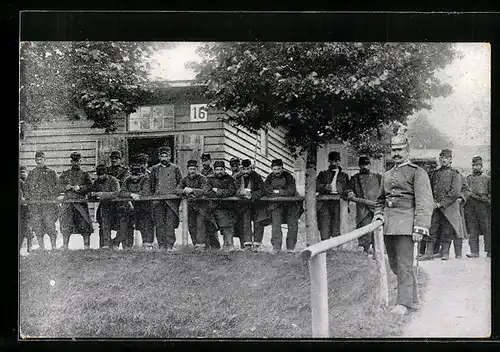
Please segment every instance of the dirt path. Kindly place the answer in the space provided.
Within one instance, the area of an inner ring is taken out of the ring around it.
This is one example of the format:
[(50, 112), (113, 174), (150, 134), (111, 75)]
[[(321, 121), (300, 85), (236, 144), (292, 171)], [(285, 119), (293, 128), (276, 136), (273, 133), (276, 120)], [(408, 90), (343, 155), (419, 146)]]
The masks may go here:
[(438, 259), (419, 263), (420, 269), (426, 272), (429, 279), (428, 284), (423, 294), (422, 306), (419, 312), (413, 313), (412, 319), (402, 335), (404, 337), (461, 337), (465, 338), (489, 336), (491, 331), (491, 262), (484, 252), (480, 253), (480, 258), (466, 258), (465, 254), (470, 253), (468, 245), (464, 242), (463, 251), (465, 259), (455, 259), (453, 249), (450, 250), (450, 260), (444, 261)]

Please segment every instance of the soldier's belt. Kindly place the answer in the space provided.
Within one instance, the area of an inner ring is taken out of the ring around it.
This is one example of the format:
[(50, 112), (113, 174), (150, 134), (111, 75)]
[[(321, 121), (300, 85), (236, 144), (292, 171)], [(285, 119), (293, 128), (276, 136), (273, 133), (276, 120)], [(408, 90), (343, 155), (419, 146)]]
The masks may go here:
[(386, 200), (385, 205), (388, 208), (410, 209), (414, 208), (415, 206), (415, 204), (414, 200)]

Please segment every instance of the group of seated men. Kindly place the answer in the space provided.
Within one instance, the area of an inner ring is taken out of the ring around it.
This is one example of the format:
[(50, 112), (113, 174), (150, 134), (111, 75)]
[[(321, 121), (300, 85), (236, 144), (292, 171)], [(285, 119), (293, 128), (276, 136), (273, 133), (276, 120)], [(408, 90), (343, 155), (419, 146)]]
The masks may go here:
[[(201, 157), (202, 166), (200, 171), (197, 160), (188, 160), (187, 165), (187, 175), (183, 176), (180, 167), (171, 162), (171, 151), (169, 147), (161, 147), (158, 151), (159, 163), (148, 168), (148, 155), (140, 154), (132, 157), (128, 168), (121, 165), (121, 152), (113, 151), (110, 156), (111, 166), (100, 164), (95, 168), (96, 178), (93, 182), (89, 173), (80, 168), (81, 155), (77, 151), (70, 154), (71, 168), (64, 171), (59, 178), (55, 171), (45, 166), (45, 156), (43, 152), (36, 152), (35, 157), (36, 166), (21, 183), (22, 199), (30, 201), (57, 199), (62, 205), (29, 203), (21, 208), (21, 221), (27, 220), (21, 231), (20, 247), (24, 237), (30, 237), (29, 231), (35, 232), (39, 243), (43, 248), (43, 235), (48, 234), (51, 240), (52, 248), (56, 248), (56, 236), (55, 221), (59, 218), (63, 242), (61, 249), (67, 249), (71, 234), (82, 234), (85, 249), (90, 249), (90, 235), (94, 233), (87, 200), (99, 202), (96, 219), (99, 225), (100, 248), (116, 249), (121, 244), (124, 249), (132, 248), (134, 240), (134, 229), (140, 232), (144, 249), (153, 250), (153, 239), (156, 234), (159, 250), (172, 251), (176, 241), (175, 230), (179, 225), (180, 195), (188, 198), (188, 228), (195, 250), (217, 250), (221, 248), (217, 234), (219, 230), (223, 240), (222, 250), (234, 251), (233, 237), (239, 238), (241, 249), (257, 251), (261, 248), (265, 226), (272, 226), (271, 243), (275, 254), (282, 250), (282, 224), (287, 224), (286, 248), (289, 253), (294, 251), (297, 240), (299, 218), (303, 212), (302, 201), (273, 201), (257, 202), (261, 198), (290, 197), (299, 196), (293, 175), (284, 169), (282, 160), (276, 159), (271, 162), (272, 172), (264, 179), (255, 171), (251, 160), (230, 159), (231, 175), (227, 174), (224, 161), (218, 160), (212, 164), (211, 156), (205, 152)], [(328, 155), (330, 166), (327, 170), (320, 172), (317, 178), (317, 190), (319, 194), (338, 194), (347, 200), (362, 192), (369, 197), (376, 194), (377, 189), (367, 191), (362, 189), (367, 184), (372, 188), (380, 187), (380, 177), (369, 172), (369, 158), (360, 158), (361, 173), (353, 187), (349, 176), (340, 169), (340, 153), (332, 152)], [(340, 208), (338, 199), (318, 202), (318, 225), (322, 240), (340, 235)], [(360, 245), (367, 249), (372, 241), (369, 234), (360, 239)], [(371, 221), (372, 212), (366, 213), (358, 206), (358, 215), (367, 221)], [(236, 196), (238, 200), (216, 200)], [(141, 200), (146, 195), (157, 199)], [(111, 230), (116, 230), (116, 238), (111, 237)], [(373, 174), (373, 180), (366, 177)], [(119, 198), (123, 201), (109, 201)]]

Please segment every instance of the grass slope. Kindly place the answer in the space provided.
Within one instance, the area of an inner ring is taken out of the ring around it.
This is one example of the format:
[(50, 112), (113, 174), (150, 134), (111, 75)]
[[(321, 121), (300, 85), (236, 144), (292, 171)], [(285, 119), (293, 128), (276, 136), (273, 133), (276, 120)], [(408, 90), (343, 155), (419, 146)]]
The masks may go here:
[[(81, 251), (38, 253), (20, 259), (20, 327), (24, 337), (161, 338), (263, 338), (302, 338), (311, 336), (310, 288), (307, 263), (301, 260), (298, 253), (292, 254), (283, 253), (275, 256), (265, 253), (195, 253), (185, 250), (172, 253), (160, 252), (113, 252), (98, 250), (94, 251)], [(408, 318), (395, 316), (380, 307), (377, 299), (378, 283), (375, 261), (358, 252), (344, 251), (330, 251), (327, 257), (331, 337), (360, 338), (398, 336)], [(395, 288), (395, 277), (390, 273), (390, 287)], [(395, 289), (391, 289), (391, 301), (394, 301)], [(56, 282), (54, 286), (49, 285), (50, 279)]]

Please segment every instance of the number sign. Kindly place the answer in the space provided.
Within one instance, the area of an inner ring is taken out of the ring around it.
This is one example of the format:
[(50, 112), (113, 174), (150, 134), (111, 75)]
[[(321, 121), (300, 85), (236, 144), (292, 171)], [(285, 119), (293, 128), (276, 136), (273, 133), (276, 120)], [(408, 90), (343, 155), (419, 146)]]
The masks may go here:
[(190, 121), (193, 122), (200, 122), (207, 121), (208, 114), (207, 105), (208, 104), (191, 104), (190, 107)]

